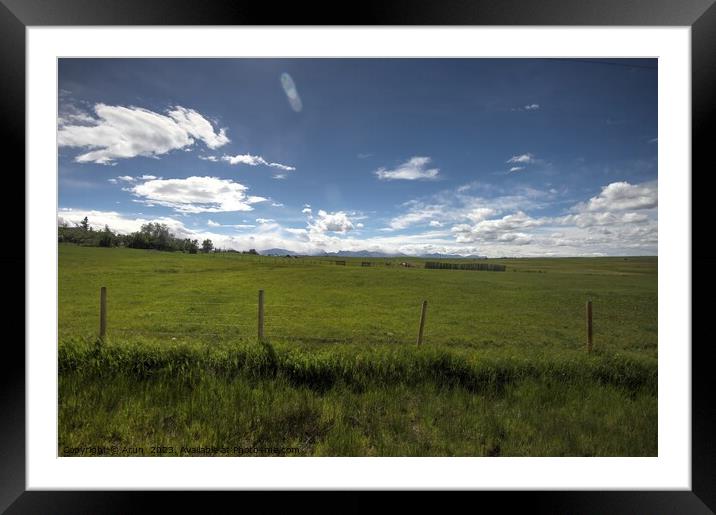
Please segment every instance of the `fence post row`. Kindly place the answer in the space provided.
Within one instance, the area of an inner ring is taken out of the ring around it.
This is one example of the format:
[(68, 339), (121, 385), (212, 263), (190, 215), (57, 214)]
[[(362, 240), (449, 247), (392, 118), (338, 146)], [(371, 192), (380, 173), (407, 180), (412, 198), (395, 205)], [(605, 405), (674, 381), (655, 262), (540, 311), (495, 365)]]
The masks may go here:
[(259, 342), (262, 342), (264, 338), (264, 290), (259, 290), (258, 295), (258, 338)]
[[(100, 314), (99, 337), (102, 341), (106, 336), (107, 326), (107, 288), (102, 286), (100, 290)], [(592, 300), (586, 301), (586, 322), (587, 344), (587, 352), (591, 354), (593, 346), (593, 331)], [(258, 290), (258, 340), (261, 342), (264, 338), (264, 290)], [(424, 331), (427, 307), (427, 300), (423, 300), (421, 308), (421, 313), (417, 341), (418, 346), (422, 344), (423, 340)]]
[(592, 301), (588, 300), (586, 304), (586, 318), (587, 340), (587, 351), (589, 354), (592, 350), (593, 339), (592, 322)]
[(100, 317), (99, 338), (104, 339), (106, 334), (107, 322), (107, 289), (103, 286), (100, 290)]
[(427, 305), (427, 300), (422, 301), (421, 315), (418, 334), (417, 341), (417, 346), (421, 345), (423, 338), (424, 329), (426, 313)]

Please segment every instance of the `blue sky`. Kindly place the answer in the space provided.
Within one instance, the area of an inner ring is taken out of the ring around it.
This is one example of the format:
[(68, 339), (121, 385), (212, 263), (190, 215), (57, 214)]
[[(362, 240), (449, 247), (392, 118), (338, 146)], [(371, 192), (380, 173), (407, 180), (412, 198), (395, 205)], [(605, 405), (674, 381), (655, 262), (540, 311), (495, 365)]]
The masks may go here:
[(148, 221), (166, 222), (178, 236), (212, 239), (217, 246), (245, 250), (277, 247), (307, 253), (343, 250), (375, 250), (416, 254), (436, 252), (495, 256), (640, 255), (657, 253), (657, 62), (653, 59), (568, 60), (546, 59), (63, 59), (59, 60), (59, 220), (72, 224), (87, 215), (93, 225), (128, 233)]

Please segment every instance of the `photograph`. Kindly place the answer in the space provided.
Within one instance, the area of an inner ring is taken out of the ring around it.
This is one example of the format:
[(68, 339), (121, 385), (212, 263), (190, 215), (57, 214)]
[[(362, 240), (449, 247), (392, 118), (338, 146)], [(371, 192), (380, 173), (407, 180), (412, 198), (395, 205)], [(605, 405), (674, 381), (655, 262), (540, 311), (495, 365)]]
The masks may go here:
[(658, 126), (659, 58), (319, 57), (57, 57), (56, 172), (45, 170), (48, 184), (56, 181), (57, 315), (46, 320), (57, 327), (57, 457), (658, 457)]

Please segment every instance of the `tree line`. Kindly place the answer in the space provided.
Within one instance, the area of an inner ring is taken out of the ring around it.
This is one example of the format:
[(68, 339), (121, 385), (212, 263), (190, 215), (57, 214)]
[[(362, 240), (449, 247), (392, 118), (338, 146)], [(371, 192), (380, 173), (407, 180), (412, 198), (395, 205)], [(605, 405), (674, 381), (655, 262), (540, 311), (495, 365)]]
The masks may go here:
[[(72, 243), (85, 246), (112, 247), (126, 247), (140, 249), (149, 249), (163, 251), (179, 251), (194, 254), (198, 253), (221, 252), (220, 248), (215, 250), (213, 243), (210, 239), (205, 239), (200, 245), (197, 239), (179, 238), (170, 232), (169, 227), (165, 224), (151, 222), (142, 225), (139, 231), (128, 234), (120, 234), (113, 231), (106, 224), (103, 230), (95, 230), (90, 225), (87, 216), (80, 223), (70, 227), (66, 222), (58, 226), (58, 243)], [(254, 249), (251, 253), (256, 253)]]

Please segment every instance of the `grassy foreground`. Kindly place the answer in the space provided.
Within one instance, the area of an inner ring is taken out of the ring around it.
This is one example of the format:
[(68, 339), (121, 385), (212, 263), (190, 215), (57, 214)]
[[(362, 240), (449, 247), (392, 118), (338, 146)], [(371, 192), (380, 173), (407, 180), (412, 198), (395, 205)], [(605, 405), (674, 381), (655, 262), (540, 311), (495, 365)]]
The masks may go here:
[[(657, 454), (657, 401), (656, 258), (498, 261), (508, 265), (508, 272), (406, 269), (379, 259), (370, 267), (361, 267), (359, 258), (339, 267), (328, 260), (295, 260), (229, 255), (183, 255), (121, 249), (81, 248), (61, 245), (59, 274), (59, 455), (116, 455), (543, 456), (645, 456)], [(109, 333), (103, 345), (96, 344), (98, 289), (103, 284), (109, 288)], [(267, 290), (267, 344), (255, 343), (256, 289)], [(595, 352), (584, 353), (584, 299), (592, 298), (595, 306)], [(414, 343), (421, 298), (429, 299), (426, 343), (418, 349)]]

